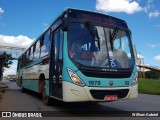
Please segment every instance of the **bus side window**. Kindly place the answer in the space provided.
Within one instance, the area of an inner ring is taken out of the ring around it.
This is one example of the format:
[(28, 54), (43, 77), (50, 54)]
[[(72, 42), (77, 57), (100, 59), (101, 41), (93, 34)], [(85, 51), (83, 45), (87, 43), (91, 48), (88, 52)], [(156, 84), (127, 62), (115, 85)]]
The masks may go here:
[(30, 49), (29, 49), (26, 54), (26, 56), (24, 60), (24, 66), (25, 66), (29, 64), (29, 61)]
[(60, 40), (59, 45), (60, 43), (59, 48), (59, 59), (62, 60), (63, 58), (63, 32), (61, 28), (60, 30)]
[(57, 61), (58, 57), (58, 53), (57, 55), (58, 49), (58, 40), (57, 42), (58, 36), (58, 32), (55, 32), (54, 35), (54, 53), (55, 57), (54, 55), (54, 61)]
[(23, 56), (22, 54), (22, 58), (21, 61), (22, 59), (22, 64), (20, 66), (21, 68), (25, 67), (26, 63), (26, 52)]
[(41, 39), (41, 53), (40, 57), (43, 57), (49, 54), (50, 46), (50, 31), (48, 31)]
[(37, 60), (39, 58), (40, 54), (40, 40), (38, 40), (35, 44), (34, 59), (35, 60)]
[(33, 45), (30, 49), (30, 52), (29, 59), (31, 63), (33, 59)]
[(28, 50), (27, 58), (29, 59), (31, 48)]
[(21, 56), (18, 60), (17, 71), (21, 68), (22, 57)]

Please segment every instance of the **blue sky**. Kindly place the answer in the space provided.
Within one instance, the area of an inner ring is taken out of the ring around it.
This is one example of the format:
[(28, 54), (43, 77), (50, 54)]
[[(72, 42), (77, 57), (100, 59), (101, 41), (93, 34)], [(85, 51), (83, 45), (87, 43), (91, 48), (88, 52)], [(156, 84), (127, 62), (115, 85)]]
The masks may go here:
[(144, 62), (147, 64), (151, 64), (156, 66), (160, 66), (160, 8), (160, 0), (0, 0), (0, 45), (8, 45), (26, 47), (32, 42), (32, 40), (39, 36), (44, 30), (54, 19), (58, 14), (66, 8), (70, 7), (83, 9), (100, 12), (114, 16), (125, 20), (132, 32), (132, 38), (133, 42), (136, 46), (138, 54), (142, 57), (144, 57)]

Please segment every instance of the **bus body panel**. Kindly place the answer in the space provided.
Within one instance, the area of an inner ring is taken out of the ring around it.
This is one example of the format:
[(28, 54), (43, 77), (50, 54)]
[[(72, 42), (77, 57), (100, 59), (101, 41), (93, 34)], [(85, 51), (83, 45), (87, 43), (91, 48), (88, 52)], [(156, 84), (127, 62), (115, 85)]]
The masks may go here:
[(23, 79), (39, 79), (39, 76), (42, 74), (44, 74), (46, 80), (47, 79), (49, 78), (49, 64), (44, 65), (40, 64), (36, 65), (31, 66), (33, 67), (26, 68), (24, 69), (23, 74)]
[[(33, 79), (35, 80), (29, 79), (31, 80), (23, 80), (22, 83), (23, 87), (30, 90), (37, 92), (39, 92), (39, 85), (38, 87), (39, 82), (37, 78), (37, 80)], [(46, 79), (45, 82), (46, 86), (45, 84), (45, 90), (47, 95), (49, 96), (49, 79)]]
[(49, 64), (44, 65), (40, 63), (40, 64), (30, 66), (23, 69), (22, 76), (21, 75), (22, 79), (22, 86), (27, 89), (37, 92), (39, 92), (39, 79), (40, 75), (42, 75), (43, 74), (45, 78), (46, 90), (45, 88), (46, 92), (46, 93), (49, 97)]
[(30, 90), (37, 92), (38, 92), (38, 80), (34, 79), (34, 80), (29, 79), (31, 80), (25, 80), (25, 78), (22, 82), (23, 87)]

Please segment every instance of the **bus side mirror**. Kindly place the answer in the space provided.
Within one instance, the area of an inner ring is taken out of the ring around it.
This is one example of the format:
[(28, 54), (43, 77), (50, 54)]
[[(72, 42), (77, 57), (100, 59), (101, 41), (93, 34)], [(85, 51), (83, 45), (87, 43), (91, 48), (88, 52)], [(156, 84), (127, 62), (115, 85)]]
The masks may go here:
[(68, 20), (67, 19), (63, 19), (62, 22), (62, 30), (64, 31), (68, 31)]

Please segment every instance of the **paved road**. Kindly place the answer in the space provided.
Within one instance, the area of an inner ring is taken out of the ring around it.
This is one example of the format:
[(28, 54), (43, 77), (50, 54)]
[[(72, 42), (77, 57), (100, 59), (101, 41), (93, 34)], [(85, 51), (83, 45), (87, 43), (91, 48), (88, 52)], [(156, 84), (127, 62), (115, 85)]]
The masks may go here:
[(15, 82), (3, 81), (9, 88), (6, 91), (2, 96), (2, 99), (0, 99), (0, 111), (69, 111), (77, 111), (75, 110), (84, 111), (90, 111), (94, 110), (99, 111), (107, 111), (105, 112), (114, 111), (119, 111), (117, 112), (124, 111), (160, 111), (160, 96), (155, 95), (151, 95), (139, 94), (139, 96), (137, 99), (131, 100), (120, 101), (108, 103), (101, 103), (97, 104), (91, 103), (93, 104), (85, 103), (66, 103), (58, 102), (56, 105), (52, 106), (47, 106), (43, 105), (41, 98), (41, 96), (32, 92), (21, 93)]

